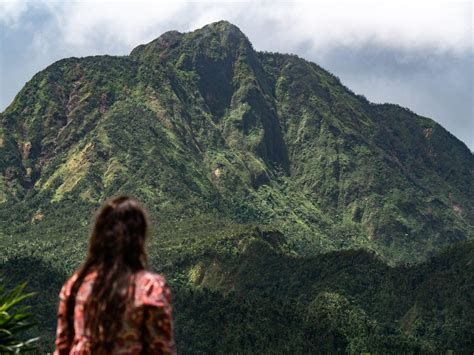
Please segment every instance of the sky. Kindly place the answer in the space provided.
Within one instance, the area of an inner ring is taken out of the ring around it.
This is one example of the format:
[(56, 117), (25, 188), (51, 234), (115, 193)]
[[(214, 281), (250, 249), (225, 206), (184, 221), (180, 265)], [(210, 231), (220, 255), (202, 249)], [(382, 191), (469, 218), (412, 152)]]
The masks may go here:
[(296, 54), (321, 66), (340, 78), (344, 85), (375, 103), (396, 103), (419, 114), (434, 119), (474, 151), (474, 6), (472, 1), (370, 0), (338, 1), (216, 1), (212, 2), (190, 1), (126, 0), (80, 1), (54, 0), (0, 0), (0, 111), (4, 110), (23, 86), (34, 74), (61, 58), (95, 55), (127, 55), (134, 47), (152, 40), (169, 30), (192, 31), (214, 21), (227, 20), (236, 25), (247, 35), (256, 50)]

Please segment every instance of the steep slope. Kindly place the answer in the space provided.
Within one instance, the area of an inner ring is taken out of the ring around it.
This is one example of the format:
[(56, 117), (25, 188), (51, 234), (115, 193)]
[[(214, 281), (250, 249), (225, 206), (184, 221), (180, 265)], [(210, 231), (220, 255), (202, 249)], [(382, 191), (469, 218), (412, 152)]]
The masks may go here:
[[(274, 78), (276, 97), (278, 102), (292, 164), (292, 176), (298, 187), (306, 191), (327, 210), (340, 215), (340, 221), (350, 220), (359, 224), (370, 241), (390, 254), (387, 245), (398, 253), (403, 253), (402, 249), (425, 250), (432, 247), (426, 241), (436, 244), (463, 239), (461, 230), (472, 236), (473, 156), (465, 146), (434, 122), (399, 107), (391, 105), (373, 105), (344, 88), (335, 78), (315, 65), (295, 57), (289, 57), (276, 54), (261, 54), (262, 60)], [(449, 160), (448, 155), (457, 157)]]

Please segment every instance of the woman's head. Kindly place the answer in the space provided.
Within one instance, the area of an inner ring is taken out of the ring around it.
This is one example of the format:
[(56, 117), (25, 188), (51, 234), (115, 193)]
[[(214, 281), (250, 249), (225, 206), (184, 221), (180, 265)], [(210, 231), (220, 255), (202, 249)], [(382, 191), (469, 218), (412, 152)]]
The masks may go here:
[(124, 196), (112, 199), (104, 204), (97, 215), (90, 239), (88, 259), (86, 263), (91, 265), (106, 267), (117, 263), (124, 267), (129, 268), (134, 271), (143, 269), (145, 261), (145, 252), (144, 248), (148, 227), (146, 213), (136, 199)]

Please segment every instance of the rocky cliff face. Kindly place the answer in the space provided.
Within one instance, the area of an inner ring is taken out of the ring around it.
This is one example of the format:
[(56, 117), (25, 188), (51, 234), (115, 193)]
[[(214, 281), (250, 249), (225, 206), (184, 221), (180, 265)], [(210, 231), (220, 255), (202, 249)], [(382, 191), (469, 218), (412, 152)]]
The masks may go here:
[(326, 250), (362, 247), (374, 250), (391, 262), (421, 260), (445, 245), (472, 237), (474, 220), (474, 157), (466, 146), (433, 121), (395, 105), (374, 105), (343, 86), (337, 78), (315, 64), (293, 55), (256, 52), (247, 38), (236, 26), (222, 20), (190, 33), (168, 32), (152, 42), (136, 47), (129, 56), (117, 57), (103, 56), (64, 59), (55, 63), (33, 77), (1, 115), (0, 124), (0, 234), (17, 235), (65, 225), (65, 215), (72, 216), (79, 229), (87, 223), (90, 213), (106, 198), (121, 193), (132, 194), (143, 200), (157, 220), (164, 218), (178, 221), (184, 217), (201, 216), (212, 219), (226, 218), (237, 222), (274, 224), (288, 237), (290, 248), (300, 255), (311, 255)]

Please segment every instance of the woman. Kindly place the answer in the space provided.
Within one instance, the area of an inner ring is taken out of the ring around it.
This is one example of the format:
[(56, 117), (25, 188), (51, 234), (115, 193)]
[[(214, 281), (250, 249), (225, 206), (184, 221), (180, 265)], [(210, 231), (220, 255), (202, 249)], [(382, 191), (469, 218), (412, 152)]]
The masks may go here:
[(65, 284), (60, 293), (60, 297), (55, 355), (60, 354), (175, 354), (172, 320), (172, 310), (170, 302), (170, 291), (163, 276), (145, 270), (146, 258), (144, 248), (148, 225), (145, 213), (136, 200), (128, 197), (118, 197), (106, 203), (98, 213), (90, 240), (88, 255), (84, 263)]

